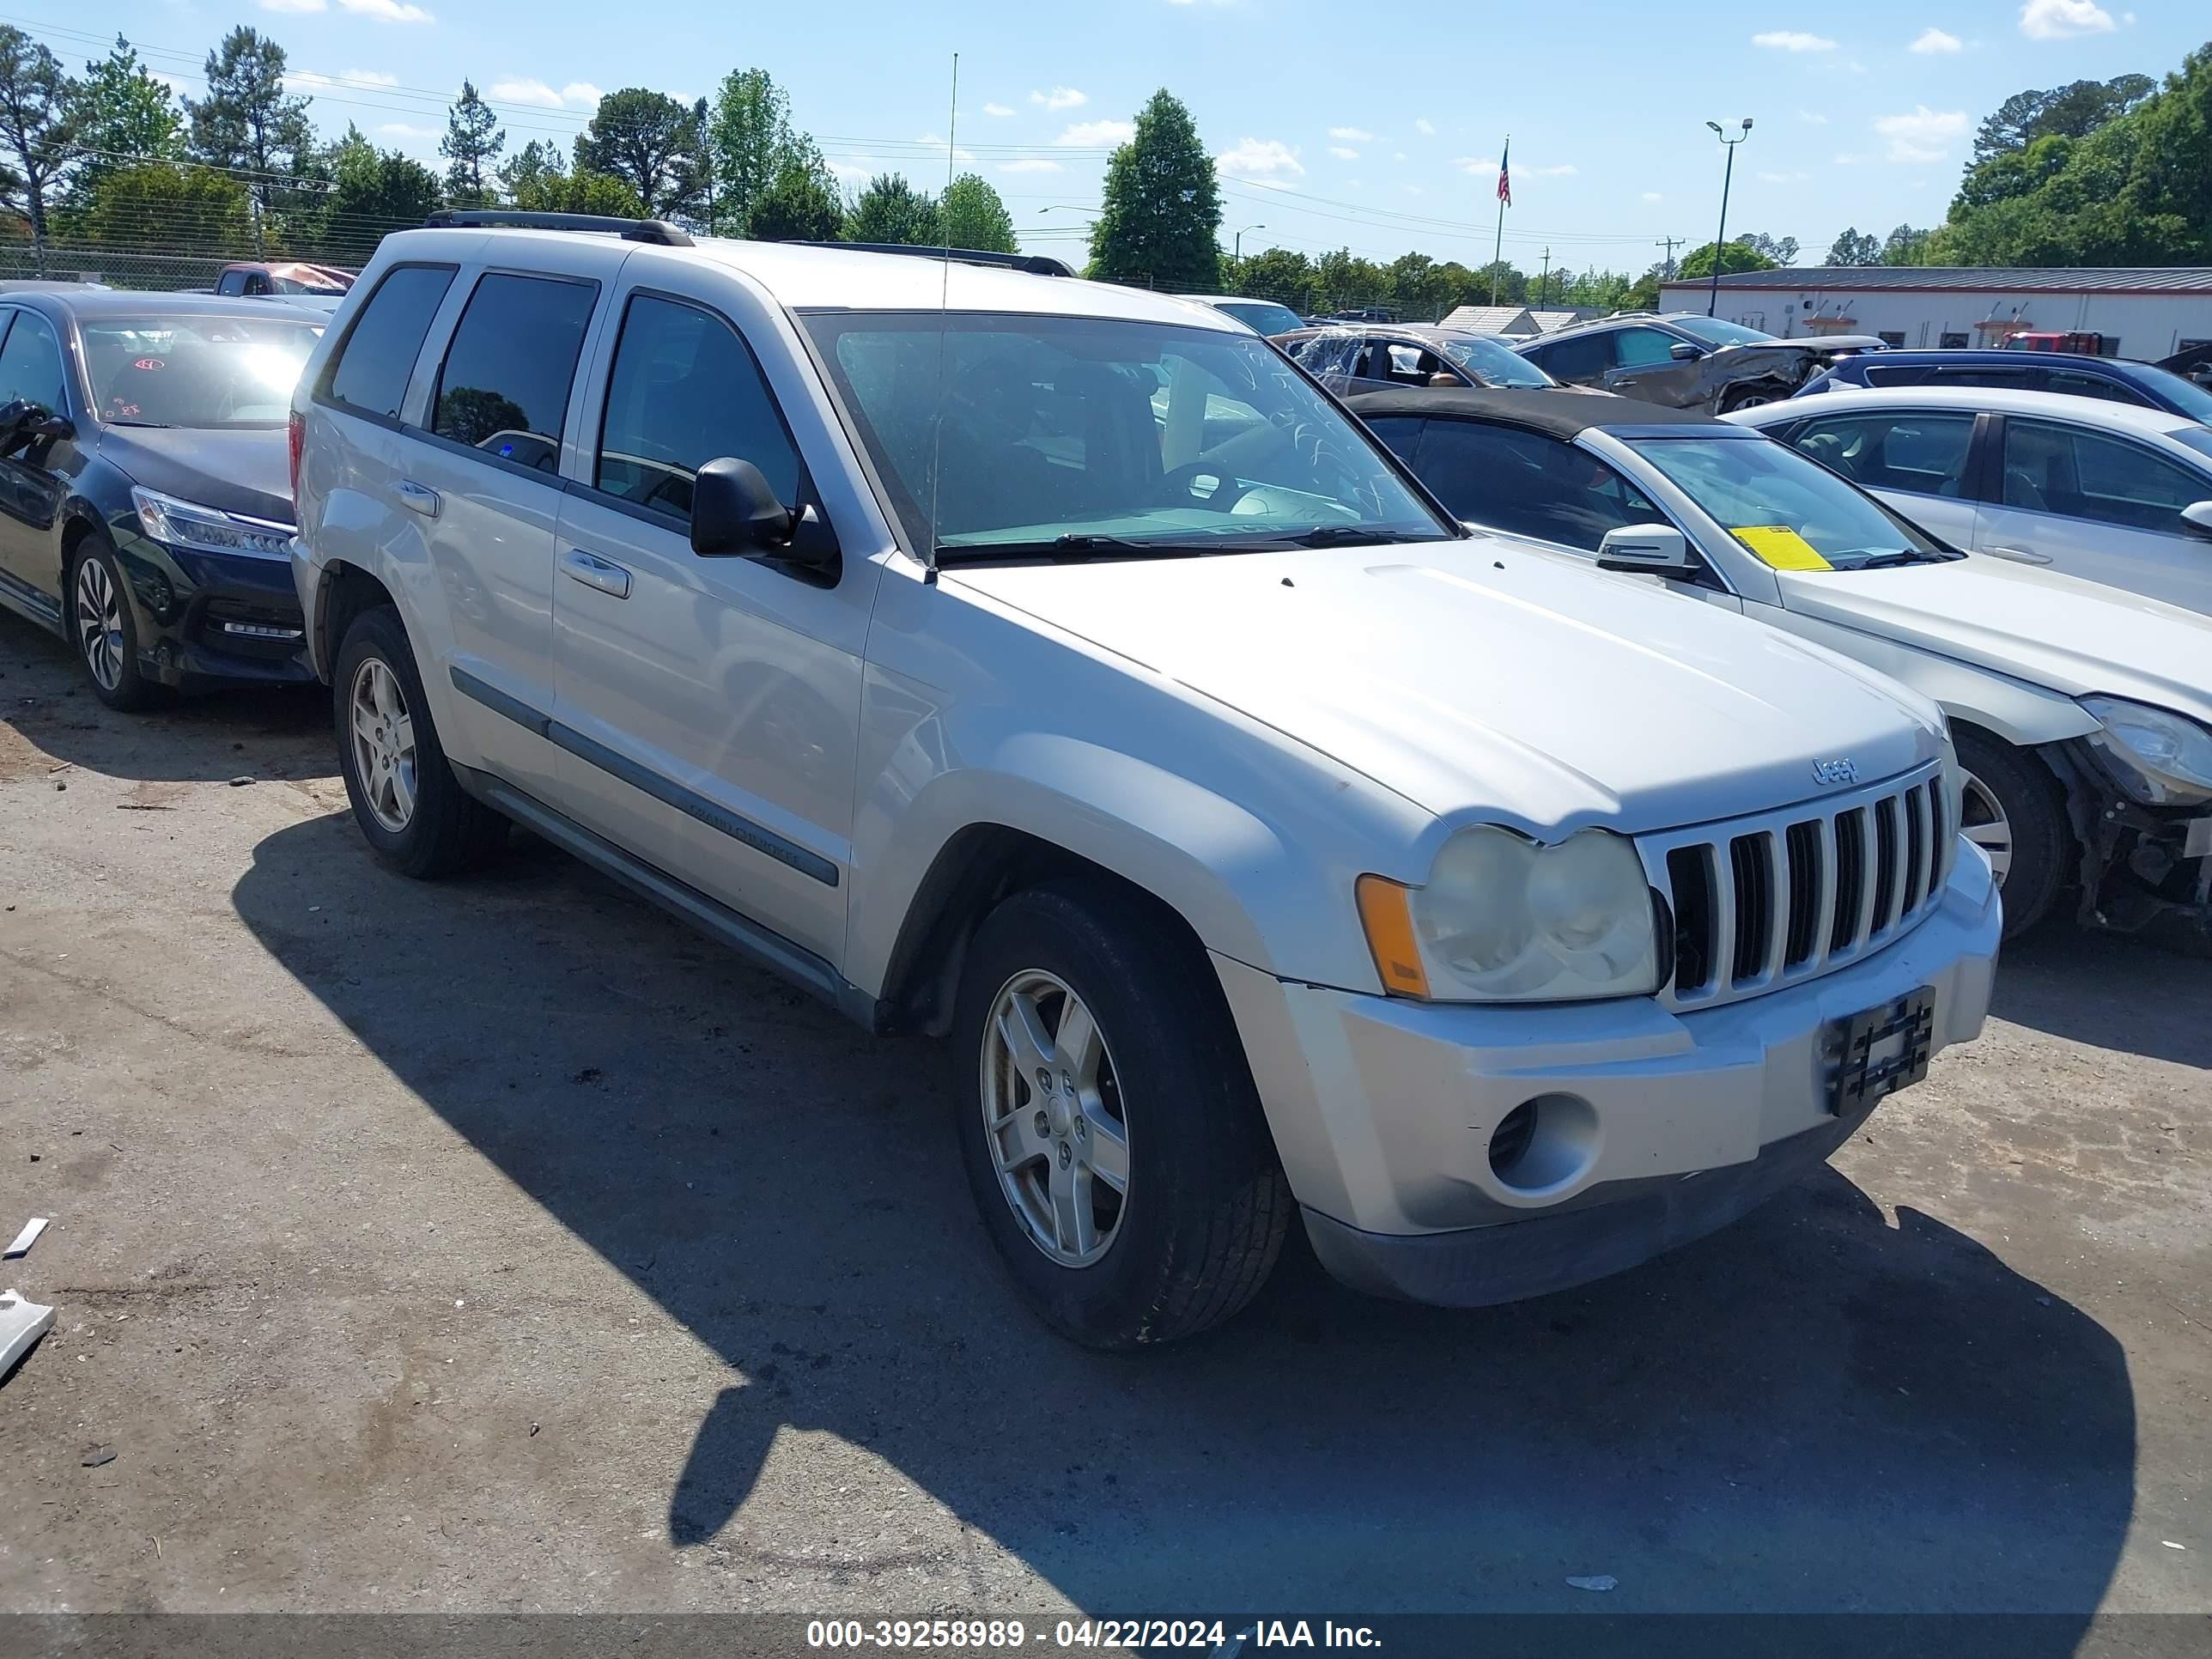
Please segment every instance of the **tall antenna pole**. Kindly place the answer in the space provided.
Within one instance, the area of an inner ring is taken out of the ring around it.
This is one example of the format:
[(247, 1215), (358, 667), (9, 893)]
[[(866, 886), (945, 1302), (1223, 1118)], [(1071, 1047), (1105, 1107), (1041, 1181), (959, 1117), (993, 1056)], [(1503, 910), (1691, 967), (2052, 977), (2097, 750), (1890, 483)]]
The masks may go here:
[[(928, 545), (924, 550), (927, 583), (936, 581), (943, 424), (946, 398), (947, 319), (949, 313), (949, 285), (951, 264), (949, 227), (945, 221), (943, 198), (939, 203), (940, 230), (944, 237), (940, 292), (940, 322), (938, 361), (939, 396), (937, 414), (933, 424)], [(951, 106), (948, 118), (947, 194), (953, 182), (957, 152), (957, 75), (958, 53), (952, 54)]]

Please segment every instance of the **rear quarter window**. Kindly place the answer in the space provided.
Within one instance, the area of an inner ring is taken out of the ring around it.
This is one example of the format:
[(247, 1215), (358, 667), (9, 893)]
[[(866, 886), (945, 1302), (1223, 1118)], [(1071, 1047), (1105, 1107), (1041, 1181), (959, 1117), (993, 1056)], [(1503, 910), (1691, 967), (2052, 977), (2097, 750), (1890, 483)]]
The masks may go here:
[(402, 265), (387, 272), (349, 331), (325, 379), (327, 400), (365, 414), (396, 421), (415, 362), (431, 324), (457, 273), (454, 266)]

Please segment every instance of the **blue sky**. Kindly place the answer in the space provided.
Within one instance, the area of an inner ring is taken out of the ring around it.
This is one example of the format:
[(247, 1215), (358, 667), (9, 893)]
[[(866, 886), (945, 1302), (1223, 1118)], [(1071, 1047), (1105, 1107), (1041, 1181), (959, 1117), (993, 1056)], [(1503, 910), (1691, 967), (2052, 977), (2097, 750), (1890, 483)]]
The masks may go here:
[(1506, 216), (1505, 251), (1519, 264), (1644, 270), (1665, 236), (1708, 240), (1717, 219), (1723, 158), (1705, 120), (1757, 118), (1737, 161), (1729, 228), (1797, 236), (1813, 262), (1845, 223), (1874, 232), (1940, 222), (1978, 119), (2014, 90), (2134, 70), (2164, 75), (2208, 33), (2203, 0), (1875, 1), (1795, 21), (1772, 4), (1560, 3), (1512, 6), (1381, 0), (1351, 11), (1308, 0), (1094, 0), (1090, 5), (848, 0), (840, 7), (698, 7), (631, 0), (614, 27), (599, 0), (140, 0), (70, 8), (61, 23), (0, 12), (76, 64), (121, 30), (188, 92), (207, 49), (234, 21), (250, 21), (281, 40), (326, 131), (354, 119), (377, 141), (434, 161), (445, 102), (465, 75), (500, 107), (511, 150), (533, 137), (568, 142), (601, 91), (635, 84), (693, 97), (735, 66), (765, 66), (791, 93), (794, 114), (848, 179), (895, 168), (935, 189), (944, 179), (951, 53), (961, 53), (957, 148), (1005, 196), (1028, 246), (1076, 252), (1110, 150), (1142, 100), (1163, 83), (1189, 104), (1224, 182), (1224, 245), (1243, 225), (1245, 252), (1275, 243), (1315, 253), (1339, 245), (1383, 259), (1413, 249), (1479, 265), (1492, 248), (1497, 155), (1510, 132), (1515, 205)]

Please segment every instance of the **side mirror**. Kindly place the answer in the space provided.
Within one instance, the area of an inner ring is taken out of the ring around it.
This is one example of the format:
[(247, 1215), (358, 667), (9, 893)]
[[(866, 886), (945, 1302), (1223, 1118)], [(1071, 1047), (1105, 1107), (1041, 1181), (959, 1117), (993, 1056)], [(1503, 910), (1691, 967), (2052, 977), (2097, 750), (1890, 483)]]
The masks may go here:
[(32, 422), (27, 429), (30, 442), (35, 445), (70, 439), (76, 436), (74, 423), (66, 416), (49, 415)]
[(1706, 354), (1702, 348), (1691, 343), (1677, 341), (1670, 348), (1669, 356), (1673, 361), (1679, 362), (1696, 361)]
[(695, 552), (704, 556), (764, 556), (818, 568), (836, 566), (840, 554), (834, 533), (812, 507), (795, 514), (781, 502), (760, 471), (750, 462), (726, 456), (705, 463), (694, 477), (690, 540)]
[(1601, 540), (1596, 562), (1600, 568), (1616, 572), (1674, 576), (1688, 575), (1694, 568), (1685, 534), (1668, 525), (1649, 523), (1620, 527), (1607, 532)]
[(46, 415), (42, 407), (28, 400), (18, 398), (0, 405), (0, 454), (12, 453), (30, 441), (32, 427)]
[(2212, 540), (2212, 499), (2196, 502), (2182, 509), (2180, 514), (2185, 533)]

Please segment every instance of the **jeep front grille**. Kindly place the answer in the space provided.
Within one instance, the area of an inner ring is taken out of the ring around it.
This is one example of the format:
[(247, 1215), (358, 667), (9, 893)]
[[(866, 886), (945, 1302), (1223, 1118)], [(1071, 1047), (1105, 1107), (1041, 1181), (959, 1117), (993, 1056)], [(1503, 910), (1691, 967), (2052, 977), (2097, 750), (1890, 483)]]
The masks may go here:
[(1639, 837), (1638, 843), (1650, 883), (1665, 901), (1674, 925), (1673, 975), (1660, 997), (1668, 1006), (1686, 1010), (1731, 1002), (1820, 975), (1889, 945), (1923, 921), (1940, 896), (1956, 851), (1941, 767), (1931, 763), (1910, 775), (1845, 795), (1746, 818)]

